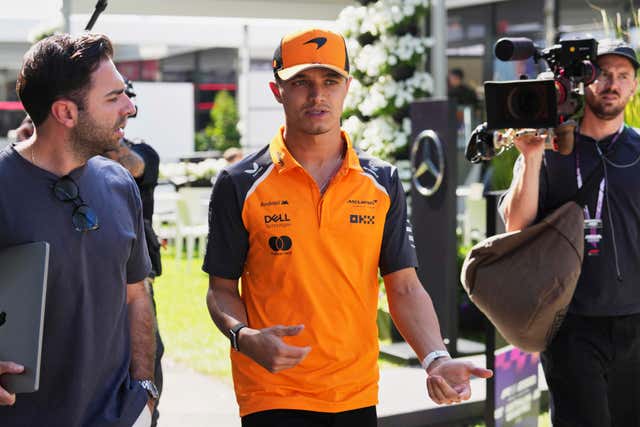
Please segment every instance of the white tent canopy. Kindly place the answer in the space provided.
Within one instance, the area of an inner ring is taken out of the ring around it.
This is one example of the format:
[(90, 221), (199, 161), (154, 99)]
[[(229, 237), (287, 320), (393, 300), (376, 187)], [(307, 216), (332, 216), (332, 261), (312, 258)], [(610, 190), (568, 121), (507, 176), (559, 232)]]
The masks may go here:
[[(349, 0), (199, 0), (181, 1), (177, 0), (108, 0), (107, 14), (143, 15), (231, 17), (285, 19), (309, 19), (332, 20), (336, 19), (340, 11), (346, 6), (355, 3)], [(65, 9), (70, 14), (92, 14), (97, 0), (63, 0)]]

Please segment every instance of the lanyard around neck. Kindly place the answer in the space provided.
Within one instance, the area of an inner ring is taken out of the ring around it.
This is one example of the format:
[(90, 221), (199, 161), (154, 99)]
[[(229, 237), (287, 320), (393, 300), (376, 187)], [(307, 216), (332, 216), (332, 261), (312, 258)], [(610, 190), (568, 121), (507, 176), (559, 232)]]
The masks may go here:
[[(604, 176), (600, 183), (598, 197), (596, 205), (596, 209), (594, 215), (594, 219), (601, 220), (602, 216), (602, 212), (604, 199), (604, 195), (606, 183)], [(580, 151), (576, 150), (576, 171), (577, 185), (579, 190), (583, 185), (583, 181), (580, 166), (580, 159), (579, 152)], [(624, 129), (624, 123), (614, 136), (609, 144), (611, 146), (616, 142), (622, 133)], [(590, 220), (591, 216), (588, 209), (588, 205), (584, 205), (584, 215), (585, 219)], [(595, 228), (591, 228), (591, 233), (595, 234), (596, 230)]]

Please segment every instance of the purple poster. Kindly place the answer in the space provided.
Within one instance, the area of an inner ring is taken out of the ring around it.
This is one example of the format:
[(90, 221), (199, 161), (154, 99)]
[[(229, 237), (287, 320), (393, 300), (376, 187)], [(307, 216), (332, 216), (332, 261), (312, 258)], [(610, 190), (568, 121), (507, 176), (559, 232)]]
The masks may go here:
[(496, 351), (495, 360), (495, 410), (494, 415), (496, 427), (538, 427), (538, 422), (540, 392), (538, 386), (538, 375), (539, 353), (526, 353), (512, 346), (508, 346)]

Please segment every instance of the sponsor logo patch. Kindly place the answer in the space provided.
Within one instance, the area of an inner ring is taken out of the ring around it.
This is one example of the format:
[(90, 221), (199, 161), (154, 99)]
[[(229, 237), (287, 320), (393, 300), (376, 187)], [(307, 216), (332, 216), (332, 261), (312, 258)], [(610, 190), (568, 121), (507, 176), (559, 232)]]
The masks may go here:
[(292, 247), (292, 239), (288, 236), (282, 235), (284, 236), (271, 236), (268, 241), (269, 246), (275, 253), (286, 252), (290, 251)]
[(265, 201), (260, 203), (261, 207), (270, 206), (276, 206), (285, 205), (289, 205), (289, 204), (288, 200), (276, 200), (272, 201)]
[(264, 223), (267, 224), (274, 223), (289, 222), (291, 221), (287, 214), (285, 212), (284, 214), (264, 215)]
[(255, 162), (253, 162), (252, 167), (249, 169), (245, 169), (244, 172), (250, 175), (255, 176), (262, 170), (262, 167), (260, 166)]
[(349, 217), (349, 222), (352, 224), (369, 224), (367, 225), (375, 224), (375, 216), (369, 215), (351, 214)]

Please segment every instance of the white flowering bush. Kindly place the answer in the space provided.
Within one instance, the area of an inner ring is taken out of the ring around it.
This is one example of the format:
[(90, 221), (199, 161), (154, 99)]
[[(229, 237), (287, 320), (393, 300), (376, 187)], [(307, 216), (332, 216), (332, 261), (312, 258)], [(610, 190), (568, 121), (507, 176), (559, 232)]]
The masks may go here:
[(181, 184), (198, 181), (212, 182), (219, 172), (228, 165), (228, 162), (222, 158), (218, 159), (207, 159), (197, 162), (161, 163), (159, 169), (159, 177), (177, 184)]
[(408, 116), (409, 104), (417, 98), (428, 96), (432, 92), (433, 82), (430, 74), (422, 70), (428, 50), (433, 44), (432, 39), (419, 35), (419, 24), (426, 16), (428, 0), (360, 0), (358, 6), (349, 6), (342, 11), (338, 19), (341, 31), (345, 36), (351, 60), (353, 80), (346, 100), (343, 126), (350, 134), (359, 147), (383, 158), (392, 158), (407, 149), (411, 132)]

